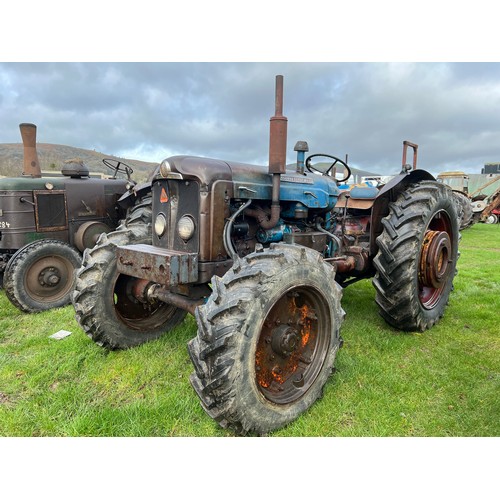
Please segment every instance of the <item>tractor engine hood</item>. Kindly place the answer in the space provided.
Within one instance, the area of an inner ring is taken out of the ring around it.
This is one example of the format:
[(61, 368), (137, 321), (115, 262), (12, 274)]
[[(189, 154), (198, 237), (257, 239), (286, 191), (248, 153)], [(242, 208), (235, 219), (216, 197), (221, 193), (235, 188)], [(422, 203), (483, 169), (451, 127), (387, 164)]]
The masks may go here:
[[(163, 161), (156, 179), (198, 180), (201, 190), (210, 190), (214, 183), (222, 180), (231, 182), (233, 189), (232, 198), (241, 199), (271, 200), (272, 194), (272, 176), (268, 171), (268, 167), (192, 156), (174, 156)], [(335, 205), (340, 192), (334, 180), (330, 177), (309, 173), (301, 174), (297, 173), (294, 166), (281, 176), (280, 200), (286, 202), (300, 202), (309, 208), (324, 209), (332, 209)]]

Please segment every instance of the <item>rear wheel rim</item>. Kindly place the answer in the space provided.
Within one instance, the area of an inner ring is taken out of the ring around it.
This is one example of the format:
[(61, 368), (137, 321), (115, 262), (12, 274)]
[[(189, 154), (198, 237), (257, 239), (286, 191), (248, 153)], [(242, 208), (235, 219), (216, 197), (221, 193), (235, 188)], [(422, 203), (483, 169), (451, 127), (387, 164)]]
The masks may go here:
[(454, 238), (451, 221), (446, 211), (439, 211), (432, 218), (425, 233), (424, 239), (421, 248), (419, 260), (418, 285), (419, 301), (424, 308), (429, 310), (434, 308), (439, 303), (447, 288), (447, 285), (454, 276), (451, 276), (453, 268), (453, 244)]

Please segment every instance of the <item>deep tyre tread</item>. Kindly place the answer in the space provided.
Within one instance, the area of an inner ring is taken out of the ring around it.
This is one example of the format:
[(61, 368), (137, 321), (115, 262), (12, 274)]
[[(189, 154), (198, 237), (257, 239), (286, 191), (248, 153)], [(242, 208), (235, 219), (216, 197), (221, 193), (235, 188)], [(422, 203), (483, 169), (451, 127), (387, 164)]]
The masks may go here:
[[(340, 305), (342, 289), (335, 281), (335, 271), (315, 251), (294, 245), (274, 244), (268, 250), (252, 254), (236, 261), (233, 266), (222, 278), (214, 277), (212, 281), (213, 292), (206, 304), (197, 308), (195, 316), (198, 324), (198, 335), (188, 343), (188, 350), (195, 369), (190, 380), (206, 413), (224, 428), (228, 428), (237, 434), (266, 434), (291, 422), (310, 407), (321, 396), (324, 385), (332, 372), (336, 354), (340, 344), (339, 330), (345, 314)], [(261, 333), (261, 327), (274, 305), (291, 290), (300, 288), (315, 290), (328, 311), (325, 332), (328, 339), (321, 368), (312, 385), (297, 399), (286, 404), (278, 404), (266, 398), (257, 384), (255, 366), (256, 346)]]
[[(36, 241), (24, 246), (15, 253), (9, 261), (5, 269), (3, 285), (7, 297), (14, 306), (25, 313), (35, 313), (68, 305), (70, 302), (75, 283), (75, 271), (81, 264), (82, 257), (76, 249), (67, 243), (57, 240), (44, 239)], [(42, 285), (43, 275), (48, 280), (50, 273), (59, 280), (56, 285), (47, 282)]]
[[(378, 252), (373, 262), (377, 272), (372, 282), (376, 291), (376, 301), (381, 315), (389, 324), (398, 329), (406, 331), (423, 331), (431, 327), (443, 316), (453, 284), (458, 256), (459, 229), (456, 205), (451, 189), (440, 183), (433, 181), (424, 181), (408, 186), (389, 207), (389, 215), (382, 220), (383, 232), (377, 239)], [(419, 280), (419, 267), (421, 251), (426, 231), (441, 223), (435, 221), (441, 217), (447, 221), (445, 225), (449, 234), (451, 246), (450, 264), (451, 268), (439, 293), (439, 298), (432, 304), (428, 304), (421, 300), (419, 293), (422, 284)]]
[[(127, 218), (116, 231), (101, 235), (94, 248), (85, 250), (81, 267), (76, 273), (76, 285), (72, 298), (76, 320), (89, 337), (99, 345), (111, 350), (130, 348), (158, 338), (182, 322), (186, 315), (186, 311), (161, 303), (151, 306), (130, 303), (136, 307), (137, 317), (129, 319), (122, 315), (114, 302), (115, 289), (118, 279), (134, 279), (119, 275), (116, 269), (116, 250), (117, 246), (141, 243), (151, 243), (152, 236), (151, 221), (151, 198), (147, 197), (130, 210)], [(125, 285), (120, 290), (126, 290)]]
[(152, 193), (150, 192), (143, 196), (131, 207), (127, 210), (127, 214), (125, 219), (120, 226), (121, 229), (123, 226), (127, 227), (136, 224), (144, 224), (150, 227), (152, 219)]
[(453, 195), (456, 203), (458, 216), (459, 220), (459, 226), (460, 230), (465, 229), (473, 224), (473, 217), (472, 204), (470, 200), (464, 193), (457, 191), (453, 191)]

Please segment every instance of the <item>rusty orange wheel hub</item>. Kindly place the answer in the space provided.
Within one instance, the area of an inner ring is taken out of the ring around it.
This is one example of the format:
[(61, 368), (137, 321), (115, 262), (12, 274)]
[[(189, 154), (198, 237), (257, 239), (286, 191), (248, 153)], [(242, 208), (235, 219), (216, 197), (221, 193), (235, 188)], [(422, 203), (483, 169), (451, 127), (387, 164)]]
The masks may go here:
[(448, 232), (437, 230), (427, 230), (425, 235), (421, 250), (419, 265), (419, 275), (420, 301), (424, 307), (430, 309), (435, 306), (439, 299), (444, 286), (448, 281), (452, 262), (451, 258), (452, 254), (452, 244)]
[(297, 288), (281, 297), (272, 308), (265, 319), (256, 348), (255, 363), (256, 383), (261, 393), (270, 401), (281, 404), (290, 403), (300, 398), (312, 384), (322, 367), (329, 345), (326, 329), (328, 309), (318, 293), (306, 288)]

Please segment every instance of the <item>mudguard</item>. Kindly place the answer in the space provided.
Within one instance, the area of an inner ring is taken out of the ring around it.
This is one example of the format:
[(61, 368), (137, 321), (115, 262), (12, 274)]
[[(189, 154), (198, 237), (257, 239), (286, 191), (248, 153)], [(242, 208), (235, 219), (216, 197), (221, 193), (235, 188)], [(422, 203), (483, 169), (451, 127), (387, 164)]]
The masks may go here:
[(370, 255), (374, 256), (378, 250), (376, 239), (383, 231), (382, 219), (388, 215), (389, 211), (389, 202), (395, 199), (401, 190), (411, 183), (415, 183), (426, 180), (435, 181), (435, 177), (428, 172), (424, 170), (415, 169), (408, 172), (397, 175), (381, 188), (373, 204), (370, 229)]

